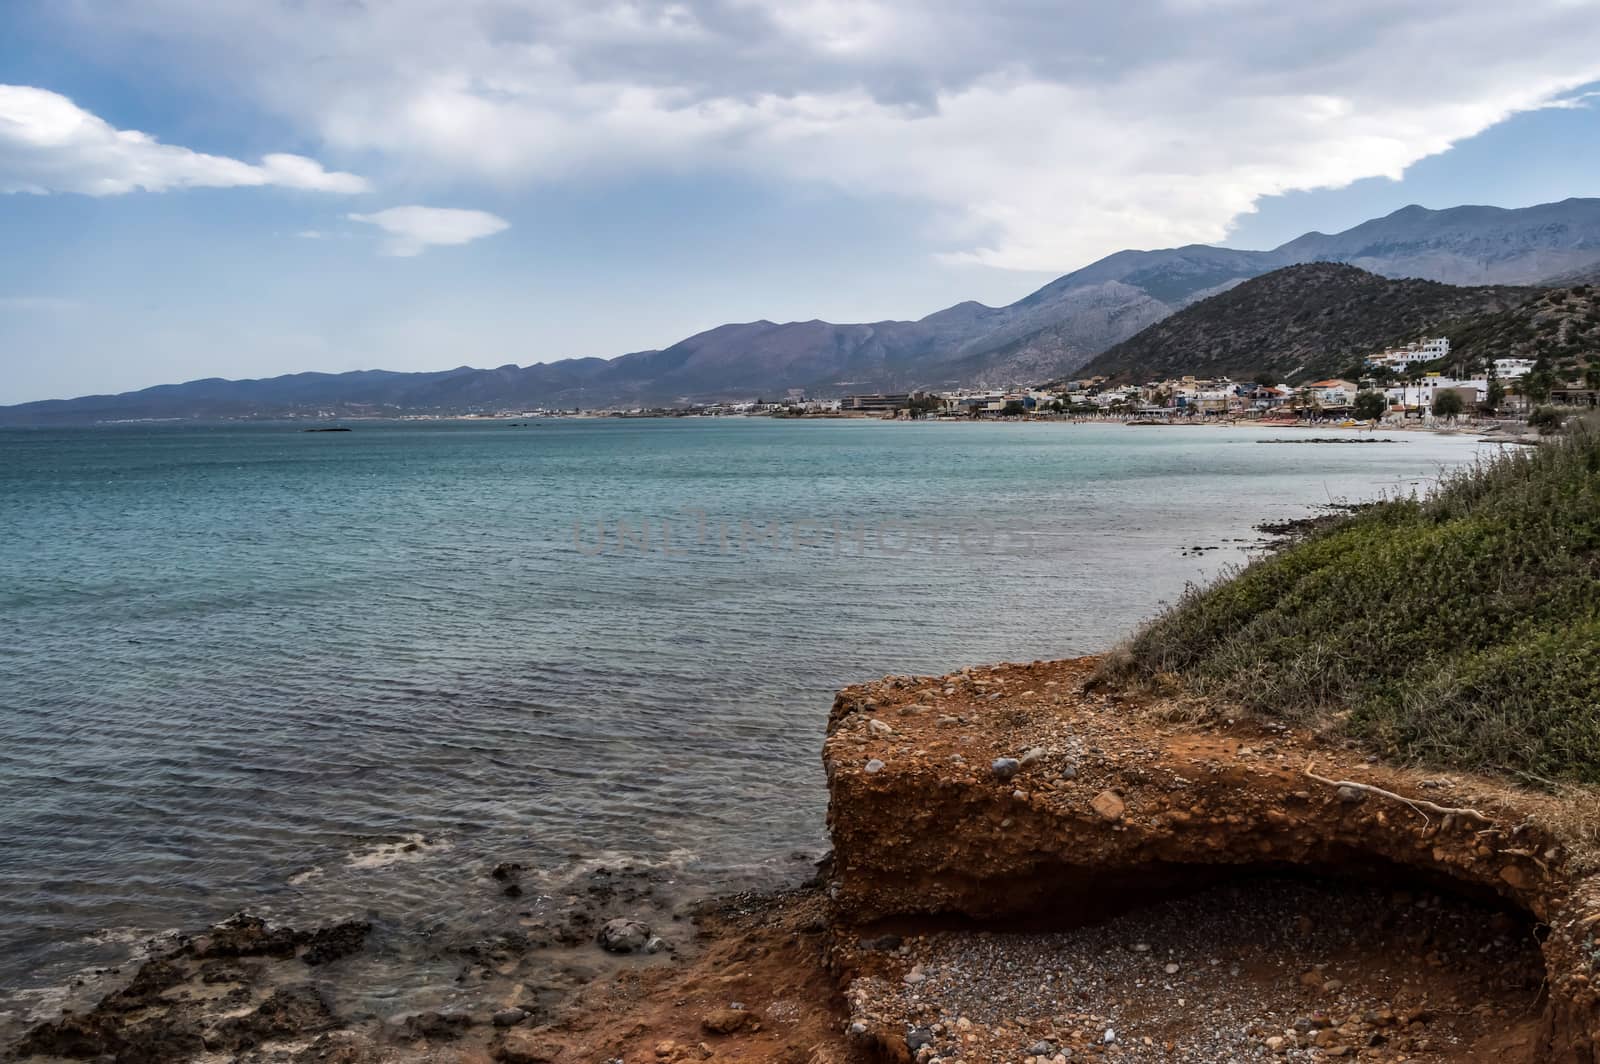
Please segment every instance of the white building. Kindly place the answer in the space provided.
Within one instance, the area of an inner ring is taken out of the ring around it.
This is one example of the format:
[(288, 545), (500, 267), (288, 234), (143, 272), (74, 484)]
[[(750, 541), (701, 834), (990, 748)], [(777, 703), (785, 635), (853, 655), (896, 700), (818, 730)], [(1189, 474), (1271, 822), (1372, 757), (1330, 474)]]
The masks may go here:
[(1469, 389), (1476, 393), (1476, 402), (1481, 403), (1487, 400), (1488, 388), (1487, 379), (1464, 380), (1434, 375), (1430, 375), (1415, 384), (1407, 383), (1386, 389), (1385, 394), (1391, 404), (1426, 410), (1431, 408), (1438, 391), (1442, 389)]
[(1137, 387), (1126, 386), (1116, 389), (1108, 389), (1090, 398), (1096, 406), (1105, 409), (1120, 404), (1134, 405), (1142, 401), (1141, 392)]
[(1496, 376), (1504, 380), (1518, 379), (1527, 375), (1532, 371), (1535, 362), (1531, 359), (1502, 358), (1493, 360), (1493, 365)]
[(1344, 407), (1352, 404), (1359, 388), (1354, 383), (1341, 379), (1330, 379), (1312, 382), (1302, 387), (1307, 396), (1322, 407)]
[(1448, 357), (1450, 353), (1451, 347), (1449, 339), (1445, 337), (1422, 340), (1419, 344), (1408, 345), (1406, 350), (1410, 351), (1413, 347), (1422, 356), (1422, 360), (1432, 361)]
[(1437, 337), (1408, 344), (1400, 348), (1390, 349), (1368, 358), (1365, 363), (1370, 367), (1385, 366), (1399, 370), (1416, 363), (1432, 362), (1448, 357), (1450, 353), (1450, 340), (1445, 337)]

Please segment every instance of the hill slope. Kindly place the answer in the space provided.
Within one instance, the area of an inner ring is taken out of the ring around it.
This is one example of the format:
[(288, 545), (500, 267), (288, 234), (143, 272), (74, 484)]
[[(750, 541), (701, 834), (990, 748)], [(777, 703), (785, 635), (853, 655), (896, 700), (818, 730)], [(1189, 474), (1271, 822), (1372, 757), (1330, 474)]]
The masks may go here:
[(1282, 378), (1311, 379), (1342, 373), (1362, 356), (1406, 337), (1418, 335), (1465, 316), (1508, 309), (1527, 301), (1537, 290), (1511, 287), (1459, 287), (1426, 280), (1389, 280), (1347, 264), (1315, 263), (1288, 267), (1245, 282), (1184, 309), (1105, 352), (1086, 367), (1084, 372), (1147, 378), (1185, 375), (1247, 377), (1266, 370)]
[(1600, 259), (1587, 266), (1567, 271), (1546, 278), (1540, 282), (1540, 287), (1571, 287), (1576, 285), (1600, 283)]
[(1452, 354), (1480, 366), (1496, 358), (1546, 359), (1558, 382), (1580, 379), (1589, 365), (1600, 365), (1600, 285), (1582, 284), (1547, 290), (1509, 310), (1469, 318), (1451, 327)]
[(1194, 245), (1166, 250), (1116, 252), (1001, 308), (966, 301), (917, 320), (848, 324), (762, 321), (718, 326), (663, 348), (606, 359), (589, 358), (419, 374), (301, 374), (259, 382), (200, 381), (107, 397), (0, 408), (0, 424), (53, 424), (124, 418), (194, 418), (326, 413), (464, 412), (475, 409), (672, 404), (698, 400), (748, 398), (800, 387), (817, 394), (1036, 381), (1073, 372), (1102, 352), (1187, 305), (1284, 266), (1313, 261), (1350, 262), (1386, 277), (1415, 276), (1460, 283), (1526, 284), (1600, 260), (1600, 199), (1573, 199), (1514, 211), (1490, 207), (1406, 208), (1335, 235), (1310, 233), (1268, 252)]
[(1225, 698), (1260, 713), (1343, 730), (1378, 743), (1406, 761), (1600, 785), (1600, 655), (1600, 595), (1600, 435), (1580, 427), (1556, 443), (1518, 452), (1449, 479), (1428, 499), (1399, 499), (1376, 505), (1205, 589), (1192, 592), (1133, 639), (1107, 666), (1111, 672), (1164, 683), (1174, 676), (1196, 691)]

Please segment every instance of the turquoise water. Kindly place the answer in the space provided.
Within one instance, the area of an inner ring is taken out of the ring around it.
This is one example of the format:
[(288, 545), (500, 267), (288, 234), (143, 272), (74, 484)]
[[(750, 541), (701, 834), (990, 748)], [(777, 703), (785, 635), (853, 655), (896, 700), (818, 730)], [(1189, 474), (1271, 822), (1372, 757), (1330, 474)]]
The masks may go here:
[(703, 420), (361, 425), (348, 434), (307, 434), (290, 427), (136, 427), (0, 433), (0, 987), (46, 987), (155, 930), (196, 926), (243, 907), (291, 919), (371, 911), (393, 937), (477, 919), (476, 882), (499, 859), (550, 868), (622, 854), (663, 863), (688, 888), (721, 889), (794, 877), (825, 847), (819, 742), (833, 689), (884, 672), (942, 672), (971, 663), (1100, 651), (1185, 586), (1245, 557), (1257, 520), (1302, 515), (1309, 504), (1411, 489), (1477, 451), (1472, 441), (1408, 433), (1395, 444), (1263, 446), (1292, 430)]

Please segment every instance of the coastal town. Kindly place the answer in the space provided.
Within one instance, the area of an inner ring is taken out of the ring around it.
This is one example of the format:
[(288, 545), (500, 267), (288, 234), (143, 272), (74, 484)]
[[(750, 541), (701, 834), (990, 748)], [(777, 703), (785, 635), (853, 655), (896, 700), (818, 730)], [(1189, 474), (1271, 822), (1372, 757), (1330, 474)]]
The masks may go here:
[(1453, 358), (1450, 338), (1438, 335), (1369, 354), (1345, 376), (1289, 383), (1265, 372), (1245, 381), (1187, 375), (1139, 382), (1101, 375), (1031, 385), (843, 394), (836, 397), (812, 397), (803, 389), (789, 389), (781, 399), (755, 398), (746, 401), (591, 411), (540, 410), (475, 415), (479, 417), (620, 416), (741, 416), (795, 418), (871, 418), (897, 420), (1051, 419), (1102, 419), (1169, 423), (1250, 420), (1277, 422), (1455, 423), (1480, 419), (1525, 418), (1545, 403), (1574, 409), (1600, 406), (1600, 373), (1592, 367), (1581, 379), (1565, 380), (1535, 359), (1504, 357), (1481, 363)]

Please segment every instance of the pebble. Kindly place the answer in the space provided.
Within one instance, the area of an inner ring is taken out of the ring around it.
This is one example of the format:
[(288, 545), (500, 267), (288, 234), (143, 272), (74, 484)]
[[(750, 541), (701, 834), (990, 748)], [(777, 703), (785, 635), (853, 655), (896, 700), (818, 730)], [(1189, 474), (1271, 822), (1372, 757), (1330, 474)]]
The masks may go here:
[[(1504, 1012), (1447, 1020), (1419, 1009), (1420, 1024), (1410, 1025), (1416, 975), (1404, 964), (1390, 967), (1395, 942), (1438, 941), (1440, 965), (1458, 979), (1465, 970), (1499, 984), (1509, 976), (1524, 981), (1523, 995), (1505, 998), (1507, 1009), (1527, 1008), (1537, 992), (1538, 947), (1493, 929), (1472, 904), (1447, 900), (1395, 908), (1387, 891), (1345, 885), (1332, 889), (1290, 881), (1267, 882), (1224, 886), (1146, 907), (1097, 925), (1061, 932), (937, 932), (906, 938), (902, 952), (911, 975), (884, 981), (869, 992), (860, 978), (852, 1019), (864, 1019), (868, 1028), (929, 1029), (936, 1037), (911, 1059), (969, 1064), (1084, 1062), (1111, 1064), (1210, 1064), (1343, 1058), (1392, 1064), (1403, 1058), (1433, 1062), (1424, 1044), (1495, 1030)], [(1177, 987), (1165, 979), (1187, 969), (1205, 975)], [(1297, 915), (1318, 913), (1309, 932), (1297, 925)], [(1371, 919), (1378, 910), (1395, 914), (1388, 924)]]
[(864, 770), (867, 774), (876, 774), (882, 771), (886, 767), (884, 762), (876, 757), (867, 761)]
[(1095, 812), (1103, 819), (1109, 822), (1116, 822), (1121, 820), (1125, 811), (1125, 804), (1122, 798), (1112, 790), (1106, 790), (1101, 792), (1092, 800), (1091, 805)]
[(1005, 781), (1014, 777), (1020, 770), (1021, 764), (1016, 758), (1002, 757), (994, 760), (991, 766), (991, 772), (995, 779)]

